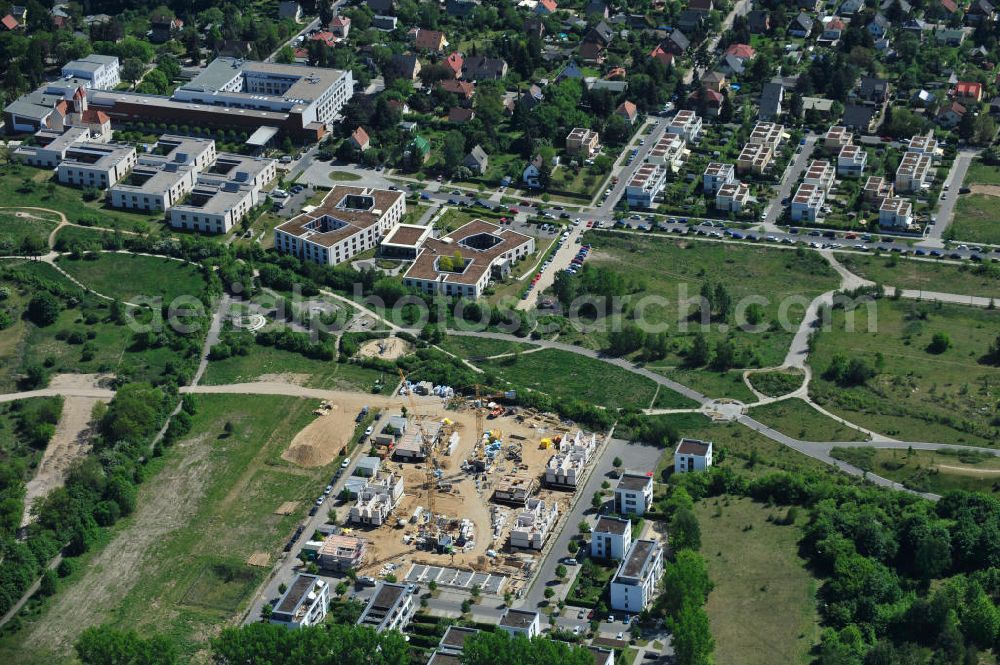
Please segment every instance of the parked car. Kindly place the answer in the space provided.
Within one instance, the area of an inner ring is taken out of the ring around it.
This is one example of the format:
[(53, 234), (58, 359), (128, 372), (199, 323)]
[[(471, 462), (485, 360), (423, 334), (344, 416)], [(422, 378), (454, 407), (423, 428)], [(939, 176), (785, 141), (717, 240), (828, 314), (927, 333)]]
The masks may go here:
[(348, 468), (351, 462), (351, 457), (347, 457), (342, 461), (341, 465), (341, 469), (345, 469)]

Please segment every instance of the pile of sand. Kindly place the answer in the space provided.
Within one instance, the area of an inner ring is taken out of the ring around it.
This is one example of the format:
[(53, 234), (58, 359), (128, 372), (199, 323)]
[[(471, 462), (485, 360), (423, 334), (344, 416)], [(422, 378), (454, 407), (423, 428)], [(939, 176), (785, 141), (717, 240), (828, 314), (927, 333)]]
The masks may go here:
[(282, 458), (299, 466), (310, 468), (324, 466), (332, 462), (348, 442), (354, 431), (355, 424), (350, 415), (341, 410), (337, 409), (324, 416), (317, 416), (315, 420), (297, 433), (286, 451), (282, 454)]

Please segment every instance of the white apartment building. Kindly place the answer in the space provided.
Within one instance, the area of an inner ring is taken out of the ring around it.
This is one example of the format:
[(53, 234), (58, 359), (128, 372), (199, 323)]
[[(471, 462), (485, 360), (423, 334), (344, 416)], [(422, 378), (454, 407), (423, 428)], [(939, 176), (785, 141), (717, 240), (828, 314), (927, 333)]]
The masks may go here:
[(807, 168), (803, 182), (821, 187), (828, 192), (834, 183), (836, 176), (836, 170), (830, 162), (825, 160), (813, 160)]
[(697, 143), (702, 132), (703, 124), (702, 120), (694, 111), (688, 110), (680, 110), (675, 115), (666, 128), (667, 133), (682, 135), (687, 143)]
[(84, 82), (85, 87), (100, 90), (113, 90), (120, 82), (120, 65), (118, 56), (92, 54), (83, 58), (68, 62), (63, 66), (61, 71), (64, 78), (74, 78)]
[(792, 221), (804, 221), (815, 222), (820, 213), (825, 200), (826, 193), (824, 189), (815, 185), (803, 183), (798, 188), (791, 202), (791, 217)]
[(212, 166), (198, 177), (194, 188), (187, 198), (170, 209), (169, 220), (173, 228), (211, 233), (227, 233), (253, 208), (263, 202), (262, 190), (266, 184), (276, 178), (276, 161), (272, 159), (220, 153)]
[(896, 173), (894, 185), (896, 193), (917, 192), (929, 188), (931, 180), (933, 179), (932, 160), (929, 155), (915, 152), (905, 152)]
[(928, 155), (934, 163), (939, 162), (943, 155), (943, 151), (936, 139), (929, 136), (921, 135), (916, 135), (911, 138), (907, 145), (907, 152)]
[(390, 630), (402, 630), (411, 620), (416, 610), (416, 605), (413, 601), (413, 595), (408, 589), (406, 585), (381, 581), (372, 595), (357, 621), (357, 625), (370, 627), (379, 633)]
[(511, 531), (510, 544), (512, 548), (517, 548), (541, 550), (558, 517), (558, 507), (554, 504), (547, 506), (544, 500), (536, 498), (529, 498), (526, 505), (526, 509), (518, 513)]
[(625, 194), (628, 205), (633, 208), (641, 208), (650, 209), (654, 207), (656, 197), (662, 192), (665, 186), (667, 170), (662, 167), (654, 164), (644, 164), (637, 169), (626, 185)]
[(677, 172), (683, 164), (690, 152), (686, 147), (686, 142), (683, 135), (665, 132), (650, 151), (647, 157), (647, 162), (667, 168), (672, 172)]
[(717, 210), (726, 212), (737, 213), (742, 212), (749, 202), (750, 198), (750, 188), (748, 184), (737, 181), (722, 185), (716, 194), (715, 205)]
[(737, 172), (741, 174), (750, 173), (761, 175), (771, 163), (773, 159), (773, 151), (770, 145), (762, 143), (746, 143), (737, 159)]
[(349, 260), (356, 255), (377, 246), (381, 239), (399, 223), (405, 213), (405, 197), (402, 192), (370, 188), (337, 185), (329, 192), (319, 206), (310, 212), (304, 212), (274, 228), (274, 247), (280, 252), (295, 255), (301, 259), (324, 265), (335, 265)]
[(611, 608), (616, 611), (637, 614), (648, 607), (654, 598), (659, 581), (663, 573), (663, 554), (659, 543), (651, 540), (638, 540), (634, 542), (611, 582), (610, 589)]
[(879, 226), (888, 228), (901, 229), (904, 230), (913, 224), (912, 205), (908, 199), (897, 197), (888, 197), (883, 200), (879, 209)]
[(560, 441), (559, 450), (547, 463), (544, 478), (547, 485), (566, 487), (576, 487), (596, 447), (596, 434), (592, 434), (588, 437), (578, 430), (574, 438), (566, 437)]
[(590, 553), (591, 557), (602, 559), (623, 560), (631, 547), (632, 541), (632, 520), (603, 515), (598, 518), (596, 525), (592, 531)]
[(732, 164), (715, 162), (710, 162), (707, 166), (703, 174), (703, 194), (710, 195), (716, 192), (724, 185), (731, 183), (735, 181), (735, 168)]
[(838, 155), (837, 164), (837, 176), (858, 178), (862, 176), (867, 162), (867, 152), (860, 146), (853, 144), (849, 144), (841, 147)]
[(843, 146), (853, 143), (853, 133), (843, 126), (831, 126), (824, 137), (824, 147), (831, 149), (838, 150)]
[(538, 636), (541, 632), (540, 623), (540, 617), (538, 612), (508, 608), (504, 612), (498, 624), (499, 628), (514, 636), (520, 635), (530, 639)]
[(642, 516), (652, 506), (653, 492), (653, 478), (651, 472), (626, 471), (619, 480), (615, 490), (615, 512), (620, 514)]
[(60, 183), (82, 187), (94, 187), (103, 191), (115, 185), (128, 174), (137, 162), (137, 154), (134, 147), (125, 145), (88, 142), (79, 142), (69, 147), (65, 152), (62, 160), (57, 168), (57, 178)]
[(748, 143), (766, 145), (770, 147), (772, 152), (776, 152), (779, 148), (784, 139), (788, 136), (784, 131), (783, 125), (770, 122), (757, 122), (749, 136)]
[(299, 574), (288, 588), (272, 611), (269, 623), (283, 625), (289, 628), (294, 629), (316, 625), (322, 623), (325, 618), (330, 600), (329, 584), (315, 575)]
[(598, 132), (585, 128), (578, 127), (571, 130), (566, 139), (566, 149), (568, 154), (575, 155), (581, 155), (585, 157), (590, 157), (599, 151), (599, 136)]
[(703, 441), (683, 437), (676, 447), (674, 455), (674, 473), (682, 473), (707, 470), (713, 464), (713, 445), (711, 441)]
[(387, 472), (380, 472), (374, 477), (367, 480), (359, 490), (355, 505), (351, 509), (349, 515), (349, 521), (356, 523), (378, 526), (386, 522), (390, 514), (397, 504), (402, 495), (404, 486), (403, 478)]
[(869, 202), (875, 203), (877, 207), (887, 198), (893, 196), (894, 192), (894, 186), (893, 182), (880, 176), (869, 176), (866, 181), (863, 190), (864, 199)]
[(139, 156), (136, 164), (129, 176), (110, 188), (111, 205), (120, 208), (154, 211), (165, 211), (179, 202), (193, 190), (198, 175), (217, 159), (214, 140), (208, 139), (163, 135), (157, 142), (150, 152)]

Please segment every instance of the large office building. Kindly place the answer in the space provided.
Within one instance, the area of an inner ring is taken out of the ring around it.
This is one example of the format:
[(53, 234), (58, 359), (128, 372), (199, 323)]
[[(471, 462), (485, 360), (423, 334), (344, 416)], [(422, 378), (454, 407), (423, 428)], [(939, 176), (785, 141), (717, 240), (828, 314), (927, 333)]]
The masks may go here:
[(19, 147), (14, 156), (33, 166), (44, 168), (56, 168), (58, 181), (64, 184), (85, 187), (92, 187), (103, 190), (115, 184), (128, 173), (135, 164), (137, 159), (135, 147), (108, 143), (95, 139), (88, 127), (72, 127), (64, 132), (48, 130), (41, 130), (35, 134), (35, 145)]
[(92, 54), (83, 58), (66, 63), (62, 68), (62, 74), (65, 79), (77, 79), (88, 82), (85, 87), (102, 90), (113, 90), (120, 82), (120, 65), (118, 56)]
[(227, 233), (252, 209), (263, 201), (262, 188), (276, 177), (276, 161), (268, 158), (258, 158), (220, 152), (213, 164), (199, 175), (189, 195), (176, 205), (170, 208), (169, 219), (171, 226), (178, 229), (210, 233)]
[(137, 162), (129, 176), (109, 189), (111, 206), (126, 209), (152, 211), (165, 211), (182, 201), (194, 188), (198, 175), (216, 160), (215, 142), (209, 139), (164, 135), (157, 142), (150, 151), (138, 157)]
[(361, 187), (335, 186), (325, 197), (322, 203), (312, 211), (303, 213), (277, 226), (274, 231), (274, 246), (280, 252), (294, 255), (301, 259), (324, 265), (336, 265), (376, 246), (400, 221), (405, 213), (405, 197), (403, 192)]
[(501, 279), (510, 273), (514, 263), (534, 252), (535, 246), (534, 238), (480, 219), (475, 219), (442, 238), (430, 238), (425, 241), (416, 259), (403, 276), (404, 285), (431, 294), (439, 293), (448, 296), (464, 296), (470, 298), (479, 298), (493, 279)]
[(351, 71), (304, 66), (250, 61), (234, 58), (220, 57), (213, 61), (189, 82), (178, 87), (170, 97), (137, 92), (100, 89), (116, 76), (112, 64), (105, 64), (100, 85), (96, 85), (100, 63), (81, 61), (81, 65), (68, 71), (72, 77), (47, 84), (9, 104), (6, 109), (8, 131), (33, 131), (52, 126), (52, 113), (58, 102), (70, 98), (77, 87), (85, 87), (91, 107), (105, 113), (116, 123), (127, 125), (140, 122), (185, 125), (195, 128), (244, 132), (249, 135), (248, 144), (261, 148), (277, 135), (287, 136), (296, 140), (316, 141), (324, 137), (328, 125), (335, 121), (343, 107), (353, 97), (354, 83)]

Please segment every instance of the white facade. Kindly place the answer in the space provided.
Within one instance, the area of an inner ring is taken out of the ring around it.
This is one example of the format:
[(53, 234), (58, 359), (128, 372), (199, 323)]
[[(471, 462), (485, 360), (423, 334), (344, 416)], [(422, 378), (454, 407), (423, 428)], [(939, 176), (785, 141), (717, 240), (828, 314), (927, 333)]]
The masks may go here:
[(664, 190), (667, 170), (660, 166), (652, 164), (644, 164), (637, 169), (627, 184), (625, 191), (626, 200), (630, 207), (650, 209), (654, 207), (656, 197)]
[(718, 191), (716, 195), (715, 206), (717, 210), (735, 213), (741, 213), (749, 202), (750, 194), (750, 187), (745, 183), (737, 181), (722, 186)]
[(918, 192), (929, 187), (929, 183), (932, 178), (932, 159), (928, 154), (913, 152), (906, 152), (903, 157), (897, 170), (894, 184), (896, 192), (900, 193), (909, 192)]
[(263, 202), (262, 188), (276, 178), (276, 161), (272, 159), (247, 157), (220, 153), (210, 172), (199, 175), (190, 196), (183, 202), (170, 209), (169, 220), (173, 228), (211, 233), (225, 233), (232, 229), (251, 209)]
[(703, 175), (703, 194), (710, 195), (716, 192), (724, 185), (731, 183), (735, 181), (735, 168), (732, 164), (715, 162), (709, 162)]
[(776, 152), (786, 136), (783, 125), (770, 122), (758, 122), (752, 130), (747, 143), (754, 144), (766, 145), (771, 148), (772, 152)]
[(628, 553), (611, 582), (610, 589), (611, 608), (616, 611), (637, 614), (647, 608), (655, 596), (659, 580), (663, 573), (663, 554), (658, 542), (650, 540), (637, 540), (633, 544)]
[(803, 182), (820, 187), (828, 192), (834, 183), (836, 176), (836, 171), (830, 162), (823, 160), (813, 160), (807, 168)]
[(539, 635), (541, 631), (539, 613), (509, 608), (502, 615), (498, 627), (503, 630), (514, 636), (520, 635), (530, 639)]
[(804, 183), (799, 186), (791, 202), (791, 219), (794, 221), (806, 221), (815, 222), (820, 213), (825, 200), (826, 193), (824, 189), (815, 185)]
[(294, 580), (285, 593), (274, 607), (269, 622), (273, 624), (278, 624), (294, 629), (316, 625), (322, 623), (325, 618), (330, 599), (329, 583), (313, 575), (300, 574)]
[(602, 559), (623, 560), (631, 547), (632, 541), (631, 533), (632, 529), (631, 520), (608, 516), (600, 516), (592, 532), (590, 552), (591, 557)]
[(842, 177), (859, 177), (863, 174), (867, 161), (867, 152), (858, 145), (850, 144), (842, 146), (838, 155), (837, 170), (838, 175)]
[(556, 505), (547, 506), (544, 500), (530, 497), (527, 501), (526, 509), (518, 514), (510, 533), (510, 544), (512, 548), (534, 549), (541, 550), (558, 517), (558, 509)]
[(626, 515), (642, 516), (652, 505), (653, 491), (653, 480), (651, 472), (642, 472), (626, 471), (620, 479), (615, 491), (615, 512)]
[(319, 207), (308, 213), (303, 213), (274, 228), (274, 246), (279, 252), (292, 254), (302, 259), (325, 265), (335, 265), (349, 260), (359, 253), (375, 247), (400, 221), (405, 213), (405, 196), (400, 192), (370, 188), (338, 186), (332, 189)]
[(117, 56), (112, 56), (92, 54), (86, 57), (66, 63), (62, 68), (62, 74), (64, 78), (75, 78), (86, 82), (86, 87), (103, 90), (113, 90), (120, 82), (120, 64)]
[(696, 143), (700, 137), (703, 125), (702, 119), (694, 111), (688, 110), (682, 110), (677, 112), (666, 128), (666, 132), (683, 136), (688, 143)]
[(413, 595), (406, 585), (386, 582), (382, 582), (377, 587), (358, 620), (356, 625), (372, 627), (378, 633), (391, 630), (401, 630), (408, 624), (416, 610), (416, 605), (413, 600)]
[(682, 473), (707, 470), (712, 465), (713, 443), (698, 440), (685, 438), (678, 443), (674, 455), (674, 473)]
[(689, 152), (686, 148), (686, 142), (683, 135), (666, 132), (656, 143), (647, 156), (648, 163), (663, 166), (673, 172), (677, 172), (683, 164)]
[(139, 156), (130, 176), (110, 188), (111, 205), (120, 208), (153, 211), (165, 211), (179, 202), (193, 190), (198, 175), (216, 160), (216, 150), (214, 140), (166, 135), (160, 137), (152, 152)]
[(544, 477), (547, 484), (552, 485), (576, 487), (591, 456), (596, 448), (596, 435), (592, 434), (588, 437), (578, 431), (573, 439), (567, 437), (561, 440), (559, 446), (559, 452), (552, 457), (547, 464)]
[(379, 473), (373, 478), (368, 480), (359, 491), (355, 505), (350, 509), (349, 520), (352, 522), (377, 526), (385, 523), (402, 495), (404, 486), (402, 477), (389, 473)]
[(880, 206), (879, 213), (879, 226), (900, 229), (905, 229), (913, 224), (912, 205), (910, 201), (906, 199), (897, 197), (888, 197), (883, 200)]

